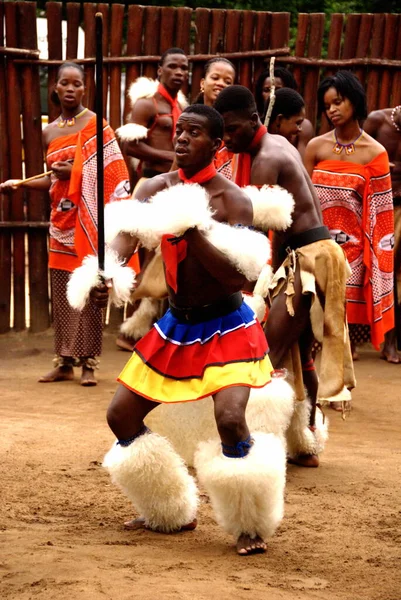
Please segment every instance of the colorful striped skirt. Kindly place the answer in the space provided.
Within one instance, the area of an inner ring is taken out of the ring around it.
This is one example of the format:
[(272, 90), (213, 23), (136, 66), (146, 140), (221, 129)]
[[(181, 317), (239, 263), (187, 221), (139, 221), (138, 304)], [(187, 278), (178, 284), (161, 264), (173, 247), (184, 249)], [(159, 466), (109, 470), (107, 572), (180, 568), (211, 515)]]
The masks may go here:
[(251, 308), (244, 301), (239, 308), (225, 315), (195, 324), (190, 324), (179, 319), (173, 315), (170, 309), (136, 345), (132, 356), (119, 376), (118, 381), (131, 390), (144, 397), (157, 402), (168, 403), (194, 401), (216, 393), (221, 390), (233, 386), (262, 387), (268, 383), (273, 369), (268, 354), (268, 347), (264, 333)]

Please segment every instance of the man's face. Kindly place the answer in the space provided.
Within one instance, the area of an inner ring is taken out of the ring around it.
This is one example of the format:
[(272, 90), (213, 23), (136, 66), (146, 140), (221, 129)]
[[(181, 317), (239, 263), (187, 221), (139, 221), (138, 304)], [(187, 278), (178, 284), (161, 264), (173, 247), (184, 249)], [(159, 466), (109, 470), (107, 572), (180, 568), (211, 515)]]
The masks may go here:
[(240, 111), (229, 111), (221, 115), (223, 116), (225, 129), (224, 134), (224, 141), (228, 150), (234, 153), (239, 153), (246, 150), (254, 137), (257, 120), (257, 114), (249, 116)]
[(182, 54), (168, 54), (165, 58), (163, 63), (158, 70), (158, 75), (161, 83), (169, 89), (178, 91), (186, 81), (188, 78), (188, 58)]
[(210, 135), (207, 117), (205, 116), (193, 113), (182, 113), (179, 118), (176, 127), (175, 135), (173, 141), (177, 164), (179, 168), (194, 167), (203, 167), (210, 163), (221, 143), (220, 138), (212, 139)]

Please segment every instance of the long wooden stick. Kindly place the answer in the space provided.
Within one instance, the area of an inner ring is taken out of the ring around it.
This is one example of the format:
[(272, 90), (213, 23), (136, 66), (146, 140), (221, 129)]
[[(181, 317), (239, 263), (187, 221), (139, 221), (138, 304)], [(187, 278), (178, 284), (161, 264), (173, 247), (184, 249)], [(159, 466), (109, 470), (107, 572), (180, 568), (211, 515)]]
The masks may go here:
[(39, 174), (35, 175), (31, 177), (21, 180), (15, 184), (15, 187), (18, 187), (24, 184), (34, 180), (39, 179), (52, 174), (52, 170)]
[(270, 72), (269, 70), (270, 78), (270, 91), (269, 104), (267, 112), (265, 118), (264, 124), (268, 129), (269, 125), (270, 119), (273, 108), (275, 101), (275, 80), (274, 73), (275, 61), (275, 57), (271, 57), (270, 62)]
[(102, 46), (103, 32), (103, 17), (102, 13), (96, 13), (95, 18), (96, 58), (95, 72), (96, 74), (96, 96), (95, 100), (96, 108), (97, 161), (97, 209), (98, 255), (98, 264), (100, 272), (104, 270), (105, 262), (105, 244), (104, 221), (104, 164), (103, 123), (103, 50)]

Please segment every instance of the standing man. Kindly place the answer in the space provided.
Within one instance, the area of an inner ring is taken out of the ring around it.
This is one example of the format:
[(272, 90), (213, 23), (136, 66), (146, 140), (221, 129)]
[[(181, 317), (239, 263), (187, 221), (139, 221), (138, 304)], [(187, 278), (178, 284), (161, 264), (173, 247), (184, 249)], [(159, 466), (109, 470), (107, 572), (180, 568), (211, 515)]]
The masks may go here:
[[(273, 244), (273, 268), (276, 274), (273, 280), (272, 303), (265, 329), (270, 348), (270, 358), (275, 369), (282, 367), (293, 344), (298, 344), (303, 373), (295, 373), (298, 396), (302, 399), (304, 384), (311, 402), (310, 427), (315, 429), (315, 406), (318, 397), (326, 399), (336, 396), (346, 387), (354, 388), (354, 375), (346, 326), (345, 303), (345, 284), (348, 272), (343, 252), (331, 239), (327, 228), (323, 226), (320, 204), (297, 151), (284, 137), (269, 134), (260, 121), (254, 97), (248, 89), (242, 86), (230, 86), (221, 92), (215, 103), (215, 108), (223, 116), (225, 128), (224, 140), (228, 150), (238, 155), (233, 171), (236, 183), (242, 187), (249, 185), (261, 186), (279, 184), (293, 195), (295, 203), (292, 225), (283, 233), (275, 233)], [(315, 372), (311, 352), (314, 336), (318, 336), (317, 326), (312, 333), (311, 308), (319, 320), (323, 345), (320, 383)], [(296, 457), (297, 463), (306, 466), (318, 466), (318, 457), (312, 447), (310, 451)]]
[(386, 332), (381, 357), (388, 362), (396, 364), (401, 362), (397, 350), (401, 340), (401, 221), (401, 105), (371, 112), (364, 124), (364, 131), (370, 135), (386, 149), (389, 158), (394, 210), (394, 266), (395, 328)]
[[(108, 424), (118, 440), (103, 461), (113, 479), (126, 493), (141, 513), (148, 528), (166, 532), (194, 528), (198, 500), (194, 480), (167, 439), (149, 431), (142, 420), (161, 403), (197, 401), (209, 395), (213, 397), (216, 423), (221, 443), (209, 441), (198, 451), (195, 462), (202, 483), (210, 495), (220, 524), (235, 537), (239, 555), (266, 551), (265, 538), (272, 534), (282, 517), (285, 476), (285, 455), (279, 439), (269, 434), (249, 431), (245, 416), (250, 387), (264, 387), (270, 380), (272, 370), (264, 334), (252, 311), (243, 301), (241, 291), (252, 264), (261, 264), (259, 242), (265, 242), (259, 233), (249, 230), (253, 216), (252, 205), (246, 194), (216, 171), (213, 158), (222, 141), (223, 123), (221, 116), (210, 106), (194, 105), (186, 109), (178, 120), (175, 139), (175, 154), (179, 169), (156, 177), (144, 183), (135, 194), (131, 217), (123, 210), (116, 230), (120, 232), (112, 245), (122, 257), (128, 257), (135, 243), (135, 231), (138, 211), (142, 214), (154, 205), (158, 193), (163, 194), (164, 212), (158, 209), (156, 222), (144, 223), (143, 231), (166, 227), (161, 243), (170, 309), (136, 345), (132, 356), (119, 377), (120, 384), (108, 410)], [(232, 240), (228, 254), (212, 244), (200, 228), (192, 226), (176, 238), (171, 233), (171, 225), (160, 225), (160, 220), (172, 217), (181, 223), (184, 218), (182, 204), (178, 215), (174, 211), (174, 199), (181, 197), (189, 214), (198, 213), (196, 201), (200, 193), (213, 212), (213, 220), (221, 223)], [(108, 301), (105, 286), (97, 291), (99, 303)], [(120, 211), (116, 202), (107, 217), (113, 222)], [(137, 528), (138, 522), (127, 522), (128, 528)], [(148, 207), (143, 203), (151, 196), (153, 201)]]
[(116, 130), (125, 154), (139, 160), (137, 171), (139, 176), (148, 178), (170, 171), (174, 157), (173, 146), (173, 139), (178, 118), (187, 103), (180, 90), (188, 78), (188, 59), (183, 50), (179, 48), (171, 48), (162, 55), (158, 70), (158, 82), (142, 77), (135, 81), (130, 88), (129, 94), (132, 106), (129, 123)]

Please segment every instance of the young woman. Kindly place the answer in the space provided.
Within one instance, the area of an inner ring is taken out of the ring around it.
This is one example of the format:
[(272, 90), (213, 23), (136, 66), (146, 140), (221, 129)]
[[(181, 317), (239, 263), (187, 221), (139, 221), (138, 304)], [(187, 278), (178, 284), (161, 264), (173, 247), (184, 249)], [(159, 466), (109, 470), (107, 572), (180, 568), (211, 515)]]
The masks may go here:
[[(261, 74), (255, 84), (255, 98), (259, 114), (263, 123), (267, 110), (271, 87), (270, 74), (269, 70), (265, 70)], [(303, 158), (307, 144), (314, 137), (315, 133), (313, 125), (308, 119), (304, 118), (302, 125), (302, 130), (295, 135), (291, 143), (296, 147)], [(276, 67), (274, 72), (276, 95), (279, 89), (287, 88), (297, 91), (297, 84), (292, 74), (288, 69), (281, 67)]]
[[(21, 185), (24, 187), (49, 191), (51, 202), (49, 264), (51, 278), (56, 357), (54, 361), (54, 369), (38, 380), (42, 383), (69, 380), (74, 378), (73, 366), (82, 366), (81, 385), (96, 385), (94, 371), (98, 362), (95, 357), (101, 354), (102, 334), (102, 312), (90, 302), (81, 313), (71, 308), (66, 298), (66, 288), (71, 272), (79, 266), (86, 255), (96, 253), (97, 242), (96, 167), (96, 115), (82, 104), (84, 93), (84, 71), (78, 64), (66, 62), (59, 69), (53, 97), (60, 105), (61, 115), (43, 130), (43, 145), (46, 156), (47, 169), (52, 171), (52, 175)], [(127, 169), (111, 128), (104, 122), (104, 145), (107, 150), (104, 173), (105, 201), (129, 197), (129, 186)], [(9, 180), (0, 185), (0, 192), (12, 192), (19, 180)]]
[(384, 340), (385, 333), (394, 327), (393, 272), (393, 209), (388, 156), (383, 146), (362, 130), (361, 125), (367, 114), (365, 91), (357, 77), (350, 72), (340, 70), (336, 75), (325, 79), (318, 89), (318, 110), (325, 113), (333, 127), (331, 131), (310, 141), (306, 149), (305, 164), (320, 200), (325, 225), (329, 228), (332, 237), (340, 244), (347, 256), (352, 272), (347, 284), (347, 315), (350, 326), (350, 336), (355, 358), (357, 341), (371, 341), (377, 349)]
[[(211, 58), (205, 65), (204, 76), (200, 82), (201, 90), (195, 101), (196, 104), (203, 104), (212, 107), (220, 92), (225, 88), (235, 83), (236, 73), (235, 67), (229, 60), (222, 57)], [(233, 156), (222, 142), (222, 145), (215, 155), (215, 166), (217, 170), (228, 179), (232, 180), (232, 175), (231, 160)]]
[(298, 134), (302, 132), (303, 123), (305, 119), (305, 104), (303, 99), (298, 92), (289, 88), (282, 88), (277, 90), (274, 106), (270, 118), (268, 129), (269, 133), (280, 135), (284, 137), (292, 144)]

